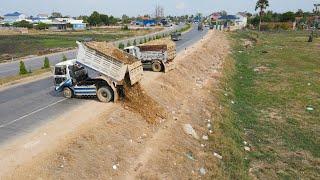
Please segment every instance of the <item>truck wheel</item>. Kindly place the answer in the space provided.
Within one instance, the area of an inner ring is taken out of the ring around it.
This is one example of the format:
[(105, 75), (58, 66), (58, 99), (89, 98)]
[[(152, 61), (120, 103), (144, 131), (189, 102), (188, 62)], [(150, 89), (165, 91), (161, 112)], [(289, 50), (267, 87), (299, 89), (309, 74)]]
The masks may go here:
[(99, 100), (99, 101), (104, 102), (106, 103), (111, 101), (113, 98), (113, 93), (111, 89), (112, 88), (106, 87), (100, 87), (97, 92), (97, 96)]
[(156, 61), (157, 62), (153, 62), (152, 65), (152, 70), (155, 72), (160, 72), (162, 70), (162, 66), (160, 62)]
[(73, 96), (73, 92), (70, 88), (66, 87), (64, 87), (63, 92), (64, 97), (67, 98), (72, 98)]

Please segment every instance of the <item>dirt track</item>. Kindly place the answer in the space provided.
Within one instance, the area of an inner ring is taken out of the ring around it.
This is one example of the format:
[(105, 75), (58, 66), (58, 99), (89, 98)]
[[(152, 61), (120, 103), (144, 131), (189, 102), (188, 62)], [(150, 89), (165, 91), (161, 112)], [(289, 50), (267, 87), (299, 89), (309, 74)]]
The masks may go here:
[[(176, 58), (177, 68), (166, 74), (147, 72), (142, 83), (145, 92), (167, 111), (167, 119), (158, 119), (158, 123), (152, 125), (147, 123), (148, 119), (144, 120), (142, 116), (116, 104), (113, 106), (119, 106), (111, 113), (101, 115), (97, 120), (87, 123), (63, 139), (59, 145), (47, 152), (42, 153), (34, 157), (32, 161), (16, 168), (12, 173), (8, 174), (7, 179), (106, 179), (110, 177), (118, 179), (133, 179), (137, 178), (146, 179), (194, 179), (201, 178), (210, 179), (214, 174), (218, 159), (213, 156), (213, 152), (206, 145), (210, 142), (201, 138), (207, 135), (211, 138), (208, 123), (214, 127), (214, 118), (210, 114), (218, 106), (210, 90), (218, 84), (224, 58), (228, 55), (229, 49), (228, 41), (222, 33), (211, 31), (203, 40), (187, 51)], [(184, 124), (191, 124), (200, 138), (198, 139), (186, 134), (183, 129)], [(205, 168), (205, 175), (200, 173), (200, 168)]]

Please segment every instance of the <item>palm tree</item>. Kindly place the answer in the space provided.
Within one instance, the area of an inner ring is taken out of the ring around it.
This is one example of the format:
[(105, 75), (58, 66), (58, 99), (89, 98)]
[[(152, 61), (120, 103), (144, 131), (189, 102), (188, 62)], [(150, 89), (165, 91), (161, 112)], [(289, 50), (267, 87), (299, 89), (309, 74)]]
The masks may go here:
[(255, 10), (257, 11), (258, 9), (260, 10), (259, 14), (260, 16), (259, 31), (261, 30), (262, 14), (263, 16), (264, 11), (268, 6), (269, 8), (269, 1), (267, 0), (258, 0), (256, 4)]

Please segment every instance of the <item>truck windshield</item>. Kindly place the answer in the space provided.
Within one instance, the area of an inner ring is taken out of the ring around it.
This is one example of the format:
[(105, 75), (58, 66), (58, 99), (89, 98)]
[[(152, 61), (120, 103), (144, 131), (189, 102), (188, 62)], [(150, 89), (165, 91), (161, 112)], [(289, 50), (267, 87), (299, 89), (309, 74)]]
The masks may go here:
[(58, 66), (56, 67), (55, 68), (55, 75), (66, 75), (66, 67), (64, 66), (60, 67)]

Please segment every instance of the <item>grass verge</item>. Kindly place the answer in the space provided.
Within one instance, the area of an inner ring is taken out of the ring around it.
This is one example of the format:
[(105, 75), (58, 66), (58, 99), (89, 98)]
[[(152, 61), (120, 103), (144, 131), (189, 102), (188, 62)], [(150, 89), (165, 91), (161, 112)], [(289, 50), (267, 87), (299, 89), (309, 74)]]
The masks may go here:
[[(233, 49), (233, 60), (227, 69), (234, 66), (234, 70), (226, 70), (226, 75), (221, 88), (225, 90), (220, 93), (221, 113), (217, 121), (217, 127), (216, 134), (218, 138), (214, 143), (214, 148), (219, 150), (225, 158), (221, 167), (228, 177), (239, 179), (246, 179), (250, 176), (260, 179), (318, 179), (320, 168), (320, 124), (319, 120), (320, 114), (320, 40), (316, 39), (312, 44), (307, 42), (307, 33), (301, 32), (277, 32), (259, 33), (247, 31), (242, 31), (230, 34), (234, 42)], [(251, 151), (244, 151), (245, 146), (249, 147)]]
[(14, 83), (24, 79), (33, 77), (44, 74), (44, 73), (49, 72), (50, 72), (50, 69), (40, 69), (38, 70), (34, 70), (33, 72), (23, 75), (16, 75), (3, 78), (0, 78), (0, 87), (8, 84), (16, 84)]

